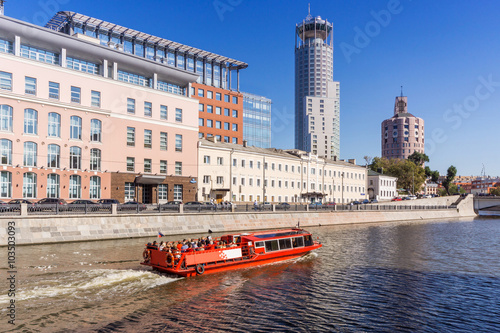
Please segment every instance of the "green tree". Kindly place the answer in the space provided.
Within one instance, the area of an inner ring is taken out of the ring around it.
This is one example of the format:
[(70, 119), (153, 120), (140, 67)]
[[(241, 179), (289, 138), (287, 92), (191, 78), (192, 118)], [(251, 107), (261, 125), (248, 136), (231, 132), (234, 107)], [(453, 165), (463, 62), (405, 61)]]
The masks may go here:
[(457, 185), (452, 183), (449, 187), (448, 191), (449, 195), (455, 195), (459, 194), (459, 190)]
[(417, 165), (418, 165), (422, 166), (425, 162), (429, 162), (429, 158), (426, 154), (415, 151), (415, 152), (411, 154), (407, 159), (413, 162)]
[(443, 182), (443, 186), (445, 189), (448, 195), (450, 195), (450, 188), (455, 177), (457, 173), (457, 168), (452, 165), (448, 168), (447, 173), (447, 175), (444, 181)]
[(398, 178), (396, 187), (405, 189), (409, 192), (414, 193), (420, 190), (426, 178), (424, 168), (409, 160), (395, 159), (391, 159), (375, 157), (370, 167), (374, 171), (378, 172), (382, 170), (384, 173)]
[(437, 171), (433, 171), (431, 175), (431, 181), (436, 183), (438, 180), (440, 176), (439, 171), (435, 170)]
[(429, 166), (426, 166), (424, 170), (425, 172), (426, 177), (430, 177), (432, 176), (432, 172), (433, 172), (430, 168)]
[(497, 196), (500, 196), (500, 186), (498, 186), (490, 190), (490, 193)]

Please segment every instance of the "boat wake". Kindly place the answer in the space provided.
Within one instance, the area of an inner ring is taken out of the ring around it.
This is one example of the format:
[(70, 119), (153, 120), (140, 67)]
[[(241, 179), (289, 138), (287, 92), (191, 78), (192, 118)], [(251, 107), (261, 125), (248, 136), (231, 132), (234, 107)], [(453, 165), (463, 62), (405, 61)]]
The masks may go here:
[[(96, 269), (98, 270), (78, 271), (73, 272), (44, 281), (35, 281), (31, 286), (29, 281), (17, 289), (16, 296), (16, 301), (23, 301), (35, 299), (54, 298), (61, 298), (71, 295), (71, 297), (78, 299), (85, 299), (106, 298), (112, 295), (129, 295), (176, 281), (178, 278), (167, 277), (147, 271), (133, 270), (118, 270)], [(10, 301), (5, 292), (0, 297), (0, 304), (5, 304)]]

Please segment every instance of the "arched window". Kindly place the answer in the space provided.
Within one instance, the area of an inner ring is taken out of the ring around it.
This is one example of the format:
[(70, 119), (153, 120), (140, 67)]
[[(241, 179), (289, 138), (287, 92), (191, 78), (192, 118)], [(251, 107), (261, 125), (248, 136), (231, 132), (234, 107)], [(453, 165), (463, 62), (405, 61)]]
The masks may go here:
[(60, 192), (60, 176), (57, 174), (48, 174), (47, 177), (47, 197), (50, 198), (59, 198)]
[(81, 140), (82, 138), (82, 120), (80, 117), (76, 116), (71, 116), (70, 121), (70, 138), (72, 139)]
[(91, 122), (91, 127), (90, 140), (94, 142), (101, 142), (102, 124), (102, 123), (100, 120), (96, 119), (92, 119)]
[(32, 172), (28, 172), (23, 174), (23, 198), (36, 198), (37, 196), (37, 174)]
[(99, 149), (94, 148), (90, 150), (90, 170), (95, 171), (100, 171), (101, 169), (101, 150)]
[(49, 113), (48, 116), (48, 136), (51, 137), (60, 137), (61, 117), (58, 113)]
[(98, 176), (93, 176), (91, 177), (90, 178), (90, 191), (89, 195), (90, 199), (100, 199), (101, 197), (101, 178)]
[(1, 173), (0, 171), (0, 197), (3, 198), (9, 198), (11, 197), (12, 185), (12, 177), (11, 172), (6, 171), (2, 171)]
[(74, 147), (70, 147), (70, 169), (81, 169), (81, 149), (80, 147), (72, 146)]
[(81, 198), (81, 176), (77, 175), (71, 175), (69, 181), (69, 198), (73, 199), (77, 199)]
[(60, 146), (55, 144), (49, 144), (48, 147), (48, 162), (47, 164), (49, 168), (59, 168), (60, 166)]
[(25, 109), (24, 112), (24, 133), (26, 134), (30, 134), (37, 135), (38, 133), (38, 113), (36, 110), (30, 109)]
[(11, 141), (7, 139), (0, 139), (0, 164), (5, 165), (11, 165), (12, 163), (12, 141)]
[(12, 118), (13, 110), (11, 106), (7, 105), (0, 105), (0, 130), (3, 131), (7, 131), (12, 132)]
[(37, 144), (34, 142), (29, 142), (29, 141), (24, 143), (24, 147), (23, 164), (25, 166), (36, 167), (37, 165)]

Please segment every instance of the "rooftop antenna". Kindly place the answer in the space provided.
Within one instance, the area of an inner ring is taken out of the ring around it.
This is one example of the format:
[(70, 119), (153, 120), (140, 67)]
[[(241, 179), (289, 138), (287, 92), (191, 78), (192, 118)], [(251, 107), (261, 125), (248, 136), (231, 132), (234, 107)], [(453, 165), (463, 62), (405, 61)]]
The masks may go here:
[(0, 16), (3, 16), (4, 14), (4, 4), (5, 0), (0, 0)]
[(401, 97), (403, 97), (403, 86), (401, 86)]
[(310, 2), (308, 5), (308, 14), (306, 18), (308, 20), (312, 19), (312, 17), (310, 13)]

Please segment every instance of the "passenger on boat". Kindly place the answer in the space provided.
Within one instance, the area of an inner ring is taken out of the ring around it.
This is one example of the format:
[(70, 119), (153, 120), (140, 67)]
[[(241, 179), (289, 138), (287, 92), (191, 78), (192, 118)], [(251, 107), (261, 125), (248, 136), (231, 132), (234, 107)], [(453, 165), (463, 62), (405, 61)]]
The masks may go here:
[(158, 248), (158, 245), (156, 241), (154, 241), (152, 245), (153, 247)]
[(183, 242), (183, 245), (181, 247), (181, 252), (185, 252), (188, 248), (188, 242)]
[(165, 249), (165, 243), (162, 241), (159, 246), (159, 250), (162, 251)]
[(185, 251), (186, 253), (193, 252), (194, 252), (193, 246), (192, 243), (188, 243), (188, 247)]

